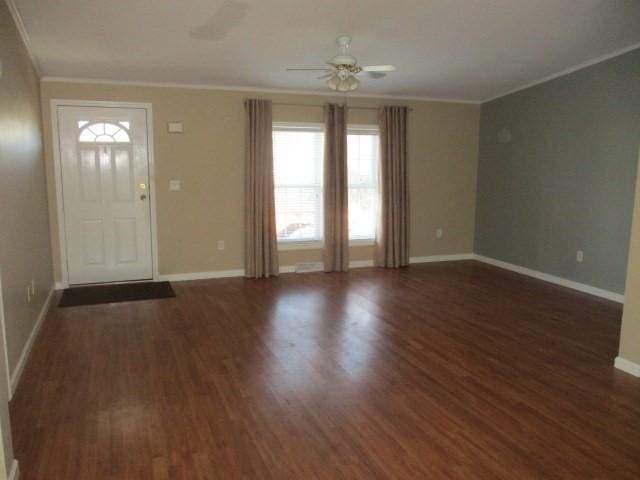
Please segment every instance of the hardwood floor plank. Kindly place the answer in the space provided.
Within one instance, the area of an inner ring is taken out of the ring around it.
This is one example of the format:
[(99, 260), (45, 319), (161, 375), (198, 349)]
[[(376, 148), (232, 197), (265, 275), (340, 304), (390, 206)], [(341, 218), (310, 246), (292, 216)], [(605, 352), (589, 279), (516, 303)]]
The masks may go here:
[(344, 274), (291, 274), (268, 280), (229, 279), (175, 283), (176, 298), (51, 310), (44, 323), (11, 406), (14, 446), (24, 479), (322, 479), (423, 478), (446, 479), (635, 479), (640, 477), (640, 380), (614, 369), (622, 307), (616, 304), (472, 261), (414, 266), (403, 270), (361, 269)]

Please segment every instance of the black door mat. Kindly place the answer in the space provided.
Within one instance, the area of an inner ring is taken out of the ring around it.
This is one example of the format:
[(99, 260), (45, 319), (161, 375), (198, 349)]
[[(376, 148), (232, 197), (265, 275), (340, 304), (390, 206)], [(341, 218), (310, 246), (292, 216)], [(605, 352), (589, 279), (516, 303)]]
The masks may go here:
[(69, 288), (64, 290), (58, 306), (64, 307), (133, 301), (154, 299), (175, 297), (176, 295), (169, 282), (164, 281), (162, 282), (141, 282), (121, 284), (103, 285)]

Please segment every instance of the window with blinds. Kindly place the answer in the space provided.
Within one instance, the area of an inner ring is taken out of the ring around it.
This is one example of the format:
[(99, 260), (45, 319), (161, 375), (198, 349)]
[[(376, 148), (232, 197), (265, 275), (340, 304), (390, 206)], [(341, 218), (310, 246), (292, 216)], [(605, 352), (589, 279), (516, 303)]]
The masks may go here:
[(378, 213), (379, 189), (378, 179), (379, 161), (379, 133), (376, 127), (348, 127), (348, 138), (347, 145), (348, 149), (349, 213), (349, 237), (353, 240), (373, 239), (375, 237)]
[[(310, 124), (277, 124), (273, 126), (274, 181), (275, 191), (276, 223), (279, 243), (320, 242), (323, 236), (323, 189), (322, 185), (324, 133), (322, 125)], [(365, 126), (350, 126), (347, 138), (349, 197), (349, 239), (354, 240), (370, 240), (375, 237), (378, 212), (379, 133), (377, 127)]]
[(274, 124), (273, 132), (274, 178), (277, 236), (279, 242), (317, 242), (322, 240), (322, 228), (323, 224), (322, 209), (323, 145), (323, 129), (321, 125), (305, 124)]

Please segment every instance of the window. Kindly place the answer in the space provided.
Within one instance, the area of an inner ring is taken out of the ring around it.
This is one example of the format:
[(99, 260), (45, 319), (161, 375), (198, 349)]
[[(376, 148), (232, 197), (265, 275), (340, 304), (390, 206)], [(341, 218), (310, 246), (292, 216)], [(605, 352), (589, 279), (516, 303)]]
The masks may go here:
[[(279, 243), (307, 242), (309, 244), (316, 244), (322, 240), (323, 232), (323, 190), (322, 192), (324, 134), (322, 125), (308, 124), (274, 124), (273, 131), (274, 172), (276, 218), (276, 224)], [(376, 127), (366, 126), (353, 126), (348, 128), (347, 149), (348, 160), (349, 204), (349, 240), (371, 240), (375, 237), (378, 211), (379, 134)]]
[(378, 180), (379, 158), (379, 134), (376, 127), (354, 127), (348, 128), (348, 157), (349, 207), (349, 234), (350, 240), (374, 239), (376, 231), (378, 210)]
[(82, 129), (79, 136), (79, 142), (84, 143), (130, 143), (130, 138), (127, 130), (129, 127), (129, 122), (119, 122), (119, 124), (107, 123), (96, 123), (90, 124), (86, 121), (78, 121), (78, 127)]
[(323, 225), (322, 208), (323, 146), (323, 127), (319, 125), (307, 124), (288, 125), (284, 124), (274, 124), (273, 131), (274, 176), (277, 237), (279, 242), (321, 242)]

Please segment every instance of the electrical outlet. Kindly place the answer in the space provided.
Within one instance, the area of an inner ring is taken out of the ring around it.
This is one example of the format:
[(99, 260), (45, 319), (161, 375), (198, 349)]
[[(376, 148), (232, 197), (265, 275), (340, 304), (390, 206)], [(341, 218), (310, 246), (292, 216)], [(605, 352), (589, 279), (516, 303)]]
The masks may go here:
[(442, 228), (437, 228), (435, 234), (437, 239), (441, 239), (443, 236), (443, 232)]
[(218, 240), (217, 243), (217, 249), (220, 250), (224, 250), (225, 248), (225, 244), (224, 240)]
[(576, 255), (576, 260), (578, 263), (582, 263), (584, 258), (584, 254), (582, 250), (577, 250)]

